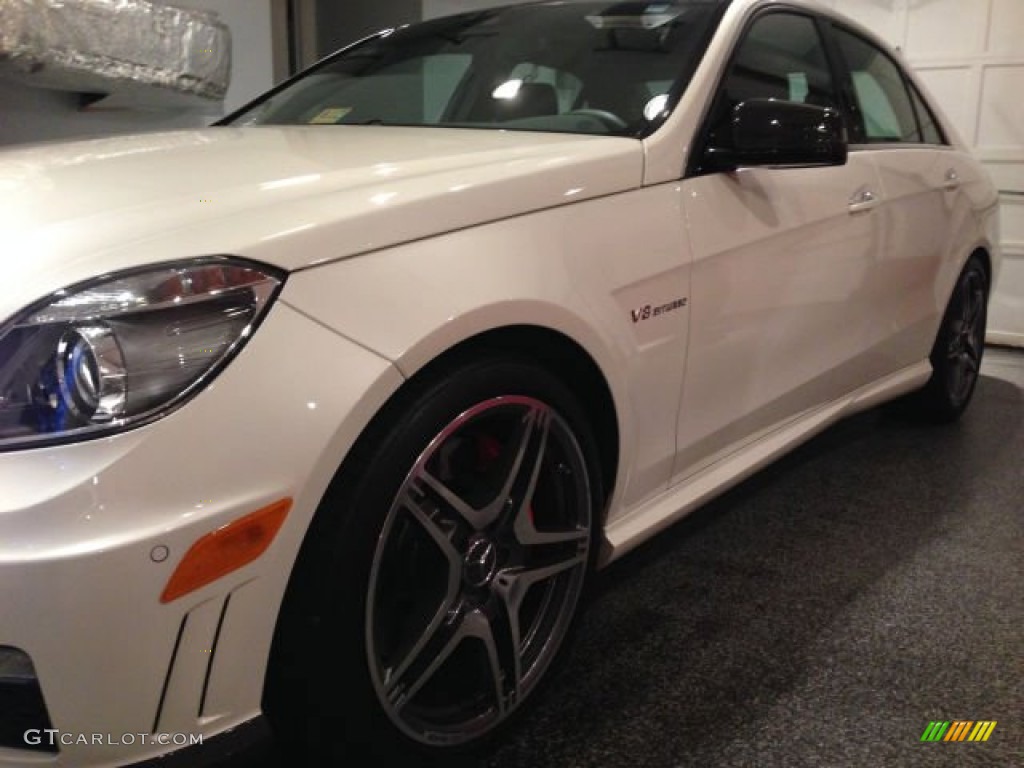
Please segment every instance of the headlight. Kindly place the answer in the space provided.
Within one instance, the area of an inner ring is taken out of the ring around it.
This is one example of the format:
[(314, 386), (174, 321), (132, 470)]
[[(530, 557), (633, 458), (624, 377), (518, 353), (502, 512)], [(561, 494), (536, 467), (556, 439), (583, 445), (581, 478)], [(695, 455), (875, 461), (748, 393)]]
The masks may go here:
[(0, 451), (109, 434), (152, 421), (182, 404), (228, 362), (254, 330), (279, 290), (284, 277), (264, 266), (233, 259), (205, 259), (161, 265), (114, 276), (63, 290), (0, 327)]

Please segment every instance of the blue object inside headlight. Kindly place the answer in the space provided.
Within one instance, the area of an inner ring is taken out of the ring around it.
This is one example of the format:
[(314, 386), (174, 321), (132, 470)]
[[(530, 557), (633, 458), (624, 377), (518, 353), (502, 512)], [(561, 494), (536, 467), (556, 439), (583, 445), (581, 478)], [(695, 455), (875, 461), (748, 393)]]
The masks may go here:
[(0, 450), (101, 435), (147, 423), (178, 406), (216, 373), (236, 353), (268, 309), (282, 284), (283, 276), (263, 266), (233, 259), (209, 259), (161, 265), (64, 290), (0, 327)]

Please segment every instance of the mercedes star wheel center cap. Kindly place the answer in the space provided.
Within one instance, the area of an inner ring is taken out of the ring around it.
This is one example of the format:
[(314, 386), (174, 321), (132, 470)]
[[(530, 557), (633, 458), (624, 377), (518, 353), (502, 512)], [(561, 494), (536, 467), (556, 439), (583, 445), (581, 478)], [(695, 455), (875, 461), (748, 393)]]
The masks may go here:
[(492, 580), (497, 570), (498, 562), (498, 553), (495, 544), (486, 538), (477, 538), (470, 543), (465, 556), (464, 565), (464, 578), (471, 587), (479, 588), (487, 586)]

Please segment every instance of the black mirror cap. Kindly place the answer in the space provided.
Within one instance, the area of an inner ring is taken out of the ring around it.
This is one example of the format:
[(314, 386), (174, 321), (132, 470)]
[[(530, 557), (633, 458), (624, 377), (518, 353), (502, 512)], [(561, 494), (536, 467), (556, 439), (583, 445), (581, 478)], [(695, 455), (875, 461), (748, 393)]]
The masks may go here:
[(772, 99), (752, 99), (740, 103), (734, 108), (731, 119), (732, 148), (711, 147), (706, 151), (704, 167), (716, 171), (729, 171), (744, 167), (800, 168), (846, 165), (848, 156), (848, 142), (841, 114), (835, 109)]

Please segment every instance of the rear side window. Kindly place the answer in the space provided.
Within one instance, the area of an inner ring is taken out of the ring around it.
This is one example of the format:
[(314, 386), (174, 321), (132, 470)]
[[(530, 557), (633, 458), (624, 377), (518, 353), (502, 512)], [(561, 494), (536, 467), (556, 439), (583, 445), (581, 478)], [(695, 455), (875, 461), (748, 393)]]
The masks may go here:
[(896, 63), (878, 47), (842, 29), (835, 29), (836, 38), (851, 75), (854, 94), (860, 114), (860, 121), (854, 120), (854, 140), (872, 142), (893, 142), (924, 143), (905, 81)]
[(910, 91), (920, 125), (924, 141), (929, 144), (947, 144), (946, 140), (941, 128), (934, 114), (916, 88), (911, 84)]

